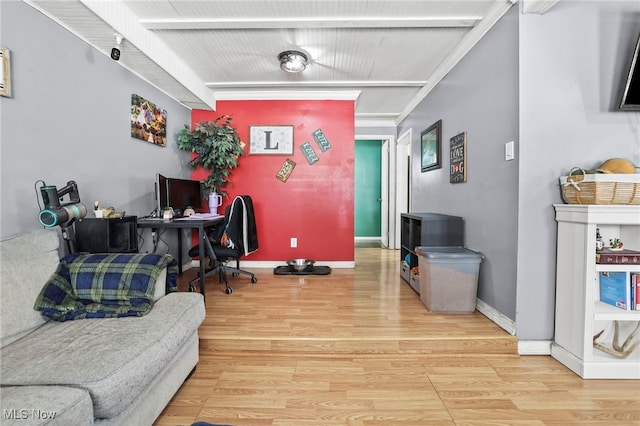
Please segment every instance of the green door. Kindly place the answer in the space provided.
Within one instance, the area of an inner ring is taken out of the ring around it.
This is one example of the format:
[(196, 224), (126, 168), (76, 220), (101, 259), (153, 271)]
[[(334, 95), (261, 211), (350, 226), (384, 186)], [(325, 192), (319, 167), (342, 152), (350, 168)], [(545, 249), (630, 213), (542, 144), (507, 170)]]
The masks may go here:
[(355, 140), (355, 237), (381, 237), (381, 166), (382, 144), (382, 140)]

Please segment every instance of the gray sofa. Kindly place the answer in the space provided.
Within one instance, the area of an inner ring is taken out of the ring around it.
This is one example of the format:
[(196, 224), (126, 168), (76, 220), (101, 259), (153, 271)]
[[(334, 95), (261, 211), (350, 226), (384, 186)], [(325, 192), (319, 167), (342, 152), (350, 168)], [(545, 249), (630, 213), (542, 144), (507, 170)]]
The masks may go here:
[(201, 294), (187, 292), (163, 294), (166, 268), (158, 279), (152, 309), (145, 316), (120, 318), (82, 319), (60, 322), (47, 319), (34, 309), (34, 303), (43, 286), (56, 270), (61, 253), (59, 229), (41, 230), (0, 241), (0, 302), (0, 361), (0, 425), (49, 425), (151, 425), (195, 367), (199, 358), (198, 329), (206, 314)]

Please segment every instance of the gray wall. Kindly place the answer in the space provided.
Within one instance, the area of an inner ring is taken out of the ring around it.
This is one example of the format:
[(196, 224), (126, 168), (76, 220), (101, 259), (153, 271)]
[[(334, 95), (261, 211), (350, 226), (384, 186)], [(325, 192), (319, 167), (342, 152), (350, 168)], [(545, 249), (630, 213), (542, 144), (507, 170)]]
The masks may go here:
[[(149, 214), (154, 206), (154, 181), (156, 172), (173, 177), (189, 177), (188, 153), (178, 151), (175, 136), (182, 126), (190, 123), (190, 110), (139, 78), (71, 33), (23, 2), (2, 2), (1, 29), (1, 44), (11, 49), (12, 98), (0, 97), (1, 119), (1, 235), (6, 236), (38, 228), (39, 196), (35, 190), (36, 182), (42, 180), (61, 189), (70, 179), (77, 182), (82, 202), (90, 208), (95, 200), (129, 214), (141, 216)], [(168, 143), (165, 149), (130, 137), (130, 105), (133, 92), (168, 110)]]
[[(467, 245), (487, 256), (481, 267), (479, 298), (514, 320), (519, 340), (552, 340), (554, 332), (556, 245), (556, 227), (553, 204), (562, 202), (558, 179), (574, 166), (592, 168), (611, 157), (624, 157), (640, 165), (640, 112), (620, 112), (617, 107), (629, 61), (640, 30), (640, 3), (636, 1), (560, 1), (545, 15), (521, 15), (515, 6), (445, 78), (398, 128), (398, 135), (412, 127), (413, 136), (414, 211), (433, 211), (464, 216), (466, 221)], [(443, 170), (425, 173), (419, 171), (419, 132), (441, 117), (443, 121)], [(468, 131), (468, 183), (454, 185), (448, 183), (448, 139), (461, 131)], [(503, 161), (504, 142), (516, 141), (516, 161)]]
[(555, 301), (556, 225), (553, 204), (562, 202), (558, 179), (575, 165), (590, 169), (610, 157), (625, 157), (640, 166), (640, 113), (617, 110), (625, 74), (640, 30), (640, 1), (560, 1), (545, 15), (522, 15), (520, 19), (520, 156), (518, 240), (517, 334), (527, 340), (550, 339), (553, 335)]
[[(465, 219), (466, 246), (483, 253), (485, 257), (480, 270), (478, 297), (515, 321), (516, 311), (517, 216), (518, 161), (504, 161), (504, 144), (509, 141), (518, 142), (518, 11), (514, 6), (436, 87), (427, 97), (399, 126), (398, 135), (412, 128), (412, 210), (416, 212), (433, 212), (461, 216)], [(420, 133), (438, 119), (442, 119), (442, 168), (424, 173), (420, 172)], [(467, 132), (467, 183), (449, 184), (449, 140), (460, 132)]]

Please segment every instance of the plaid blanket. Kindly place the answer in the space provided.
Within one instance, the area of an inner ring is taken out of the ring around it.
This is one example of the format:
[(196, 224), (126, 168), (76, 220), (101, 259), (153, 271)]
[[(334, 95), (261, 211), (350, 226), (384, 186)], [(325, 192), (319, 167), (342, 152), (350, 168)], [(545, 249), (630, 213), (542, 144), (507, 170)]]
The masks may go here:
[(57, 269), (44, 286), (35, 302), (34, 309), (41, 311), (44, 316), (60, 321), (88, 318), (98, 318), (136, 316), (145, 315), (152, 307), (156, 280), (163, 268), (167, 267), (166, 293), (177, 291), (177, 276), (178, 272), (177, 261), (170, 255), (120, 253), (116, 254), (98, 254), (76, 253), (63, 257), (60, 261)]

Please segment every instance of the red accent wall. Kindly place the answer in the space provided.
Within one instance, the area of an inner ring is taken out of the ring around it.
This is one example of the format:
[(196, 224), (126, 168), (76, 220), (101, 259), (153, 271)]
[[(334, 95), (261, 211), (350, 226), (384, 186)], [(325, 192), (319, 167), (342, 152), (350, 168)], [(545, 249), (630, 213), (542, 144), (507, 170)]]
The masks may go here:
[[(354, 101), (301, 101), (217, 101), (217, 111), (192, 110), (192, 124), (205, 120), (213, 120), (222, 115), (230, 115), (241, 139), (246, 142), (245, 153), (239, 160), (239, 167), (233, 170), (226, 190), (229, 196), (224, 200), (220, 212), (238, 195), (248, 195), (252, 197), (255, 209), (259, 243), (259, 250), (246, 260), (283, 261), (294, 258), (309, 258), (318, 261), (354, 261)], [(249, 129), (250, 125), (294, 125), (294, 151), (292, 155), (248, 155), (249, 141)], [(296, 166), (288, 180), (284, 183), (275, 177), (287, 158), (293, 160)], [(332, 145), (326, 152), (321, 152), (311, 133), (320, 128)], [(299, 148), (305, 141), (309, 142), (320, 159), (311, 166)], [(192, 175), (194, 179), (202, 179), (207, 174), (201, 170), (195, 170)], [(290, 248), (291, 237), (297, 238), (298, 248)]]

